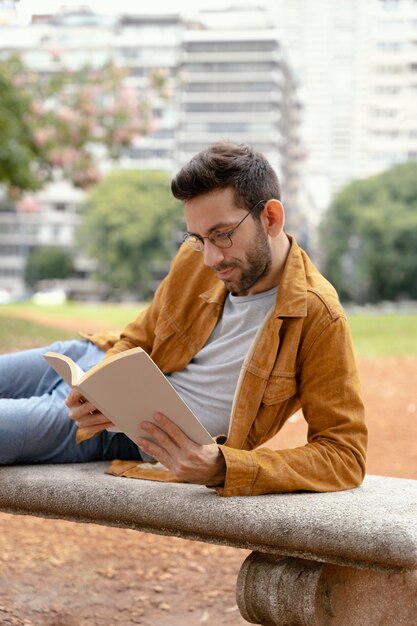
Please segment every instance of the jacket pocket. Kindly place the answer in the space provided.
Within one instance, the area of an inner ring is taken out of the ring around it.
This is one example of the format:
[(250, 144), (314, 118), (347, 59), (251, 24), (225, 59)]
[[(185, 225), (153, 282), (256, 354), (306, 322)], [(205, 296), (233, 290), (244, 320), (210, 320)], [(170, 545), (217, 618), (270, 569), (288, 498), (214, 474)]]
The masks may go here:
[(289, 374), (278, 375), (276, 374), (272, 374), (269, 379), (265, 389), (264, 395), (262, 401), (267, 406), (283, 402), (297, 394), (297, 384), (295, 375)]
[(164, 316), (159, 319), (154, 331), (154, 340), (151, 355), (152, 358), (163, 371), (173, 371), (176, 365), (175, 360), (179, 360), (179, 348), (177, 338), (177, 331), (170, 319)]
[(156, 340), (160, 343), (164, 341), (177, 332), (173, 322), (167, 317), (163, 316), (159, 319), (154, 331)]

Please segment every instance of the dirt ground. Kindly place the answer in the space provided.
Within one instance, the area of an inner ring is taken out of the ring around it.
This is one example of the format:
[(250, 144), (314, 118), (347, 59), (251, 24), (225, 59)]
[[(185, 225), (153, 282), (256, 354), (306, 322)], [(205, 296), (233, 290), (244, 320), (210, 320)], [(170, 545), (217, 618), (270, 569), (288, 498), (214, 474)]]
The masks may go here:
[[(236, 577), (247, 551), (93, 525), (0, 514), (0, 626), (198, 626), (202, 624), (236, 626), (247, 623), (240, 617), (235, 600)], [(417, 358), (366, 358), (359, 362), (370, 433), (368, 473), (417, 479)], [(305, 440), (305, 426), (302, 419), (295, 417), (287, 425), (280, 438), (281, 447), (298, 445)]]

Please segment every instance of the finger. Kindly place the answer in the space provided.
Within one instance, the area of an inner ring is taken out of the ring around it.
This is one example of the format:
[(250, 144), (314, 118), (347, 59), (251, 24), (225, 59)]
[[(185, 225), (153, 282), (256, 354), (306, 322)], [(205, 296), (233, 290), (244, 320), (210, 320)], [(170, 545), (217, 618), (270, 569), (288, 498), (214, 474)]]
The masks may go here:
[(164, 430), (161, 423), (161, 427), (153, 423), (148, 421), (143, 421), (140, 425), (145, 432), (149, 434), (150, 438), (156, 442), (159, 446), (165, 449), (170, 450), (172, 454), (173, 451), (179, 447), (177, 442)]
[(66, 399), (65, 403), (68, 407), (75, 406), (81, 403), (85, 403), (85, 399), (79, 391), (78, 389), (73, 388), (68, 395)]
[(95, 427), (97, 431), (111, 428), (115, 425), (109, 420), (104, 415), (97, 411), (97, 412), (88, 413), (80, 416), (72, 412), (69, 415), (72, 420), (76, 422), (77, 426), (82, 429)]
[(166, 432), (169, 436), (177, 445), (177, 446), (182, 448), (185, 447), (189, 448), (191, 446), (199, 447), (196, 443), (185, 434), (184, 431), (165, 415), (159, 412), (157, 412), (152, 416), (157, 425)]
[(92, 413), (94, 414), (89, 414), (77, 420), (75, 420), (78, 426), (83, 428), (93, 426), (100, 426), (104, 428), (109, 428), (115, 425), (109, 420), (101, 413)]
[(77, 420), (89, 415), (96, 413), (97, 411), (96, 407), (92, 403), (85, 401), (86, 402), (76, 404), (71, 406), (69, 412), (69, 417), (72, 419)]
[(163, 448), (153, 441), (151, 441), (143, 437), (139, 437), (137, 440), (137, 443), (140, 449), (158, 461), (168, 469), (172, 471), (173, 465), (173, 461), (169, 454), (167, 450)]

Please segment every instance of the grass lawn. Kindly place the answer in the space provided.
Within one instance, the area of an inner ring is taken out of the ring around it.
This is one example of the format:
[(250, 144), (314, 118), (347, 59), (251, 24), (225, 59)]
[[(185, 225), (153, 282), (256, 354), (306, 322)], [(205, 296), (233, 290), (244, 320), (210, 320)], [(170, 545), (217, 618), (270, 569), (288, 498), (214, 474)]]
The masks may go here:
[(352, 332), (356, 352), (358, 356), (417, 356), (417, 314), (358, 314), (349, 316), (349, 322)]
[(50, 306), (37, 305), (30, 302), (23, 302), (18, 304), (4, 305), (0, 306), (0, 314), (6, 315), (12, 317), (22, 311), (37, 313), (52, 319), (58, 317), (76, 320), (93, 319), (99, 320), (106, 324), (110, 329), (122, 328), (128, 323), (136, 318), (140, 310), (146, 306), (146, 303), (122, 304), (101, 304), (77, 303), (69, 302), (62, 305)]
[[(42, 345), (57, 339), (63, 339), (77, 336), (76, 334), (28, 321), (14, 318), (22, 310), (37, 312), (52, 320), (58, 317), (71, 319), (76, 330), (77, 322), (86, 319), (100, 320), (110, 329), (121, 328), (135, 318), (143, 305), (137, 304), (122, 305), (118, 304), (106, 304), (94, 305), (79, 303), (69, 303), (59, 306), (40, 306), (29, 303), (0, 306), (0, 352)], [(417, 356), (417, 314), (361, 314), (349, 314), (349, 320), (357, 356)]]
[[(129, 322), (135, 319), (143, 305), (139, 304), (126, 305), (114, 304), (110, 305), (104, 304), (94, 305), (79, 303), (69, 303), (58, 306), (41, 306), (26, 302), (22, 303), (0, 306), (0, 352), (6, 352), (46, 345), (56, 340), (78, 337), (78, 325), (86, 319), (100, 320), (104, 326), (110, 329), (121, 329)], [(74, 327), (74, 331), (67, 331), (54, 327), (53, 320), (58, 318), (71, 320), (70, 328)], [(19, 313), (26, 313), (40, 314), (43, 318), (42, 324), (19, 318)], [(47, 324), (47, 319), (51, 319), (51, 325)]]
[(18, 350), (46, 345), (56, 340), (70, 338), (75, 336), (75, 334), (58, 329), (35, 323), (30, 321), (0, 316), (0, 353), (9, 352)]

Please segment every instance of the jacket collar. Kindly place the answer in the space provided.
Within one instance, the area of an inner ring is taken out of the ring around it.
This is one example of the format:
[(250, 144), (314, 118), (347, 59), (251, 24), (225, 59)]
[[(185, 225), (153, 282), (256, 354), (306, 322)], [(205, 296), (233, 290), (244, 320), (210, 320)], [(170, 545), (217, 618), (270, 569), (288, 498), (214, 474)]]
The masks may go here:
[(306, 270), (302, 253), (294, 237), (288, 236), (290, 243), (290, 248), (278, 292), (274, 316), (278, 317), (307, 317), (307, 287)]
[[(274, 314), (275, 317), (305, 317), (307, 314), (307, 284), (304, 263), (301, 250), (296, 242), (294, 237), (288, 236), (290, 243), (290, 247), (278, 293)], [(208, 303), (222, 305), (227, 297), (228, 292), (223, 282), (216, 279), (216, 283), (208, 290), (200, 294), (199, 297)]]

